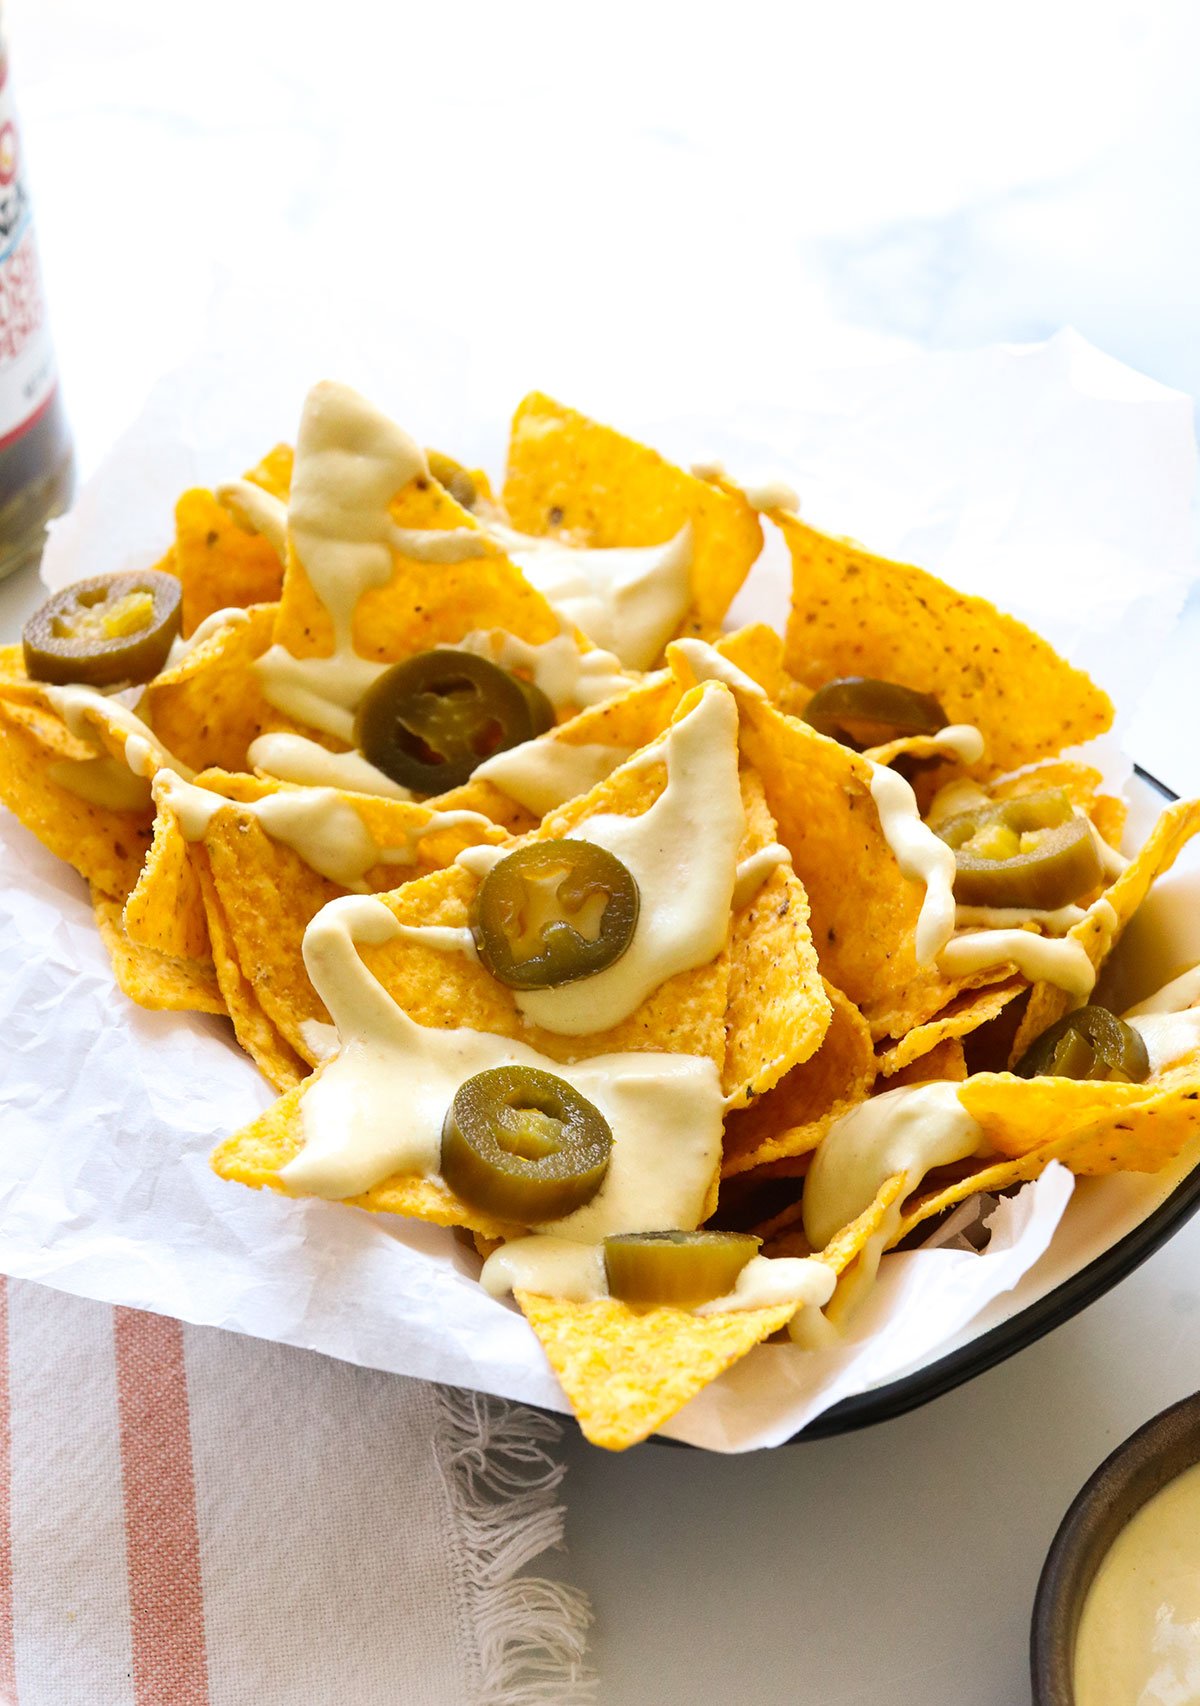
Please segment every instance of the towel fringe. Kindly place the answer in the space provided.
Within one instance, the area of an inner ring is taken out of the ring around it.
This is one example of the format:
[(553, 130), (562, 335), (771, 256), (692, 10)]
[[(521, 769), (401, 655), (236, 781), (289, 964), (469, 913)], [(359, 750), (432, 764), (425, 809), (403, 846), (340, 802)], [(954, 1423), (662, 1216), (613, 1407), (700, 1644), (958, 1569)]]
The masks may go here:
[(436, 1393), (441, 1426), (436, 1444), (437, 1461), (463, 1544), (458, 1550), (466, 1612), (478, 1663), (478, 1687), (472, 1706), (586, 1706), (595, 1699), (596, 1679), (586, 1653), (592, 1610), (583, 1591), (562, 1582), (517, 1573), (548, 1549), (563, 1549), (564, 1508), (557, 1495), (566, 1467), (550, 1451), (562, 1438), (562, 1427), (552, 1418), (515, 1403), (456, 1388), (438, 1387)]

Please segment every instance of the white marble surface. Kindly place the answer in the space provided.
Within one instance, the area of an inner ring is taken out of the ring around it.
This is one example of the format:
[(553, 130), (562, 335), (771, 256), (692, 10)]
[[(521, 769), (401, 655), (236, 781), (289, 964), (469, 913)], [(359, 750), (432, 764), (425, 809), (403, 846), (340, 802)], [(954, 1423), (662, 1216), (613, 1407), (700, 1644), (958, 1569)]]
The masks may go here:
[[(453, 341), (469, 391), (516, 397), (536, 381), (614, 416), (632, 388), (678, 418), (699, 400), (794, 390), (811, 364), (874, 360), (909, 347), (1040, 337), (1064, 322), (1168, 384), (1200, 391), (1200, 351), (1193, 334), (1200, 256), (1192, 212), (1200, 133), (1193, 88), (1200, 19), (1188, 0), (1016, 0), (999, 16), (947, 3), (693, 7), (639, 4), (422, 7), (211, 0), (202, 12), (153, 0), (9, 0), (13, 55), (67, 395), (85, 471), (133, 415), (154, 378), (191, 348), (221, 279), (259, 294), (299, 281), (328, 317), (349, 316), (363, 282), (394, 291), (399, 342)], [(621, 1460), (572, 1444), (569, 1534), (576, 1572), (595, 1598), (602, 1706), (745, 1699), (843, 1706), (1007, 1706), (1023, 1697), (1029, 1608), (1044, 1547), (1075, 1488), (1110, 1446), (1157, 1409), (1200, 1383), (1200, 1224), (1181, 1234), (1130, 1281), (1049, 1339), (929, 1408), (864, 1434), (735, 1461), (643, 1447)], [(1194, 662), (1200, 615), (1188, 611), (1133, 732), (1136, 753), (1179, 789), (1200, 788)], [(17, 582), (0, 589), (0, 632), (11, 633), (37, 589)]]

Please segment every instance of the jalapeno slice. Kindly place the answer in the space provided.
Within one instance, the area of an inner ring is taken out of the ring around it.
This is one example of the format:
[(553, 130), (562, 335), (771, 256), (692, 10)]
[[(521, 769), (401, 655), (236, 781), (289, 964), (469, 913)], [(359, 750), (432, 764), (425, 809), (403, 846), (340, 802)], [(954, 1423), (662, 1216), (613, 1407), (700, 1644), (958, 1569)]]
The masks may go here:
[(947, 725), (948, 719), (936, 697), (876, 678), (849, 677), (827, 682), (813, 694), (802, 714), (803, 720), (819, 732), (859, 751), (895, 738), (916, 735), (931, 735)]
[(556, 725), (556, 717), (553, 704), (544, 691), (534, 683), (518, 676), (513, 677), (524, 697), (529, 710), (532, 736), (536, 737), (547, 732)]
[(465, 783), (477, 765), (494, 754), (529, 739), (535, 733), (534, 716), (523, 682), (487, 659), (456, 649), (426, 651), (392, 666), (366, 691), (355, 718), (355, 742), (370, 762), (396, 782), (424, 794), (439, 793)]
[(961, 904), (1051, 910), (1071, 903), (1102, 882), (1103, 868), (1089, 821), (1075, 815), (1069, 798), (1063, 789), (1055, 789), (985, 805), (950, 819), (936, 832), (956, 851), (955, 897)]
[(1025, 1078), (1048, 1075), (1081, 1080), (1141, 1083), (1149, 1076), (1150, 1066), (1145, 1041), (1137, 1031), (1103, 1007), (1088, 1005), (1069, 1014), (1041, 1033), (1013, 1068), (1014, 1073)]
[(464, 509), (473, 510), (479, 496), (476, 484), (469, 471), (452, 458), (438, 451), (430, 450), (426, 453), (427, 463), (432, 476)]
[(180, 627), (181, 585), (176, 576), (149, 569), (101, 576), (79, 581), (52, 594), (27, 621), (22, 634), (26, 672), (32, 679), (58, 684), (76, 683), (99, 687), (146, 682), (161, 670)]
[(601, 1112), (565, 1080), (537, 1068), (506, 1066), (481, 1072), (461, 1084), (444, 1119), (441, 1146), (441, 1172), (448, 1186), (470, 1206), (523, 1225), (535, 1225), (567, 1215), (590, 1200), (598, 1192), (608, 1168), (612, 1145), (611, 1129)]
[(557, 987), (592, 975), (615, 963), (629, 947), (636, 927), (641, 897), (634, 877), (620, 860), (603, 848), (581, 840), (562, 839), (530, 843), (503, 858), (486, 874), (475, 895), (470, 922), (480, 960), (499, 982), (518, 990)]
[(628, 1303), (644, 1305), (667, 1305), (687, 1308), (726, 1294), (732, 1289), (741, 1271), (758, 1251), (762, 1240), (753, 1234), (706, 1230), (698, 1231), (656, 1231), (608, 1236), (603, 1242), (609, 1294)]

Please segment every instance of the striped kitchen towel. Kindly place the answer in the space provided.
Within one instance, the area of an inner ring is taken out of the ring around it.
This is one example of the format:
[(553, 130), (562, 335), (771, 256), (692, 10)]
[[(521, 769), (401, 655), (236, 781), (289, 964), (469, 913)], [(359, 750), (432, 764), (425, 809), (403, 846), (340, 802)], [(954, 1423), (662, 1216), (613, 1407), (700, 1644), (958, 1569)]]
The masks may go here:
[(337, 1363), (318, 1355), (0, 1278), (0, 1702), (21, 1706), (573, 1706), (595, 1696), (586, 1651), (589, 1606), (580, 1591), (529, 1571), (541, 1554), (563, 1543), (557, 1422), (522, 1407)]

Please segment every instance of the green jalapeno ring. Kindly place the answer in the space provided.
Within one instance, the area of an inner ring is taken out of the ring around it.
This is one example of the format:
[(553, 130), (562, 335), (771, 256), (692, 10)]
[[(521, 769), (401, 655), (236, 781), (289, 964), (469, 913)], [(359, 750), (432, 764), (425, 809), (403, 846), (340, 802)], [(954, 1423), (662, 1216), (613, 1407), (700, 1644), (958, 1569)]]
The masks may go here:
[(182, 588), (177, 577), (155, 569), (91, 577), (52, 593), (25, 623), (22, 639), (26, 672), (31, 679), (56, 684), (78, 684), (100, 687), (145, 683), (162, 670), (180, 626)]
[(850, 677), (831, 680), (817, 689), (802, 712), (802, 719), (819, 732), (859, 751), (895, 738), (934, 734), (947, 725), (948, 719), (937, 698), (894, 683), (867, 677)]
[(608, 850), (584, 840), (565, 839), (530, 842), (497, 862), (480, 883), (471, 908), (470, 925), (481, 962), (498, 981), (517, 990), (557, 987), (593, 975), (615, 963), (627, 950), (635, 934), (641, 899), (634, 875)]
[(478, 1073), (459, 1086), (444, 1119), (441, 1146), (441, 1171), (447, 1185), (468, 1205), (520, 1225), (535, 1225), (566, 1216), (595, 1196), (604, 1181), (612, 1150), (612, 1132), (602, 1113), (567, 1081), (541, 1069), (522, 1066), (505, 1066)]
[(1090, 820), (1076, 815), (1066, 791), (1055, 789), (984, 805), (950, 819), (936, 830), (941, 839), (954, 849), (956, 860), (954, 896), (960, 904), (1050, 910), (1070, 904), (1103, 882), (1103, 869)]
[(537, 684), (515, 674), (513, 678), (524, 697), (529, 708), (531, 728), (531, 738), (535, 738), (547, 732), (556, 725), (557, 718), (553, 704), (547, 695)]
[(1146, 1044), (1138, 1031), (1101, 1006), (1087, 1005), (1063, 1017), (1035, 1039), (1011, 1070), (1019, 1077), (1058, 1076), (1081, 1080), (1141, 1083), (1149, 1077), (1150, 1065)]
[(687, 1308), (725, 1295), (734, 1288), (739, 1274), (760, 1248), (762, 1240), (754, 1234), (703, 1230), (699, 1231), (656, 1231), (611, 1235), (604, 1240), (605, 1267), (610, 1295), (630, 1304)]
[(485, 759), (533, 737), (534, 720), (528, 686), (494, 663), (473, 653), (441, 647), (391, 665), (365, 693), (355, 716), (355, 742), (369, 761), (393, 780), (422, 794), (436, 794), (461, 785)]

